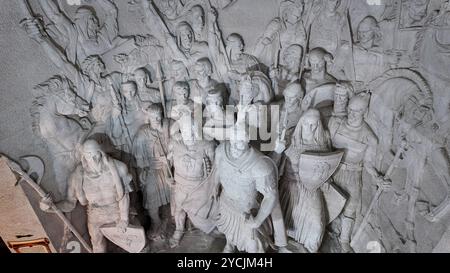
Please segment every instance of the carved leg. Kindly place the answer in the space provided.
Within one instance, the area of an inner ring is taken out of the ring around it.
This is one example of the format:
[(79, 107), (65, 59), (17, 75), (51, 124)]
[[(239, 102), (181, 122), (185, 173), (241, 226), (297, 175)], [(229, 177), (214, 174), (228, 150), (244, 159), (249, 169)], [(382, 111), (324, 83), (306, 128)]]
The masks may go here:
[(274, 233), (274, 242), (275, 244), (278, 248), (278, 252), (281, 253), (290, 253), (292, 252), (287, 249), (288, 242), (287, 244), (287, 236), (283, 216), (279, 199), (278, 199), (275, 206), (274, 210), (272, 212), (271, 216), (273, 225)]
[(353, 252), (353, 250), (350, 245), (351, 235), (352, 233), (355, 220), (352, 218), (345, 216), (343, 216), (341, 220), (341, 231), (340, 242), (343, 254), (344, 253), (349, 253)]
[(155, 238), (159, 233), (161, 228), (162, 223), (159, 214), (159, 208), (152, 208), (148, 210), (148, 214), (151, 220), (151, 224), (150, 235), (151, 238)]
[(92, 224), (88, 224), (88, 228), (91, 239), (92, 246), (93, 250), (93, 253), (106, 253), (107, 251), (107, 241), (105, 237), (103, 235), (100, 230), (100, 225)]
[(184, 232), (184, 228), (187, 215), (184, 211), (181, 210), (176, 212), (175, 217), (176, 230), (174, 234), (170, 240), (170, 247), (173, 248), (179, 246), (180, 241), (183, 236)]

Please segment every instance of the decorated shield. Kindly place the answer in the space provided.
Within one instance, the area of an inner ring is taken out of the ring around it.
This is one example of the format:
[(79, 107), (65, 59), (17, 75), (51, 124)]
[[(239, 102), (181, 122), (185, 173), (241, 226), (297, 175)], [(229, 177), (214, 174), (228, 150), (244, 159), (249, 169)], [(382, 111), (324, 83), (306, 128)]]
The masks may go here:
[(343, 210), (346, 204), (348, 198), (347, 197), (345, 193), (335, 184), (330, 182), (328, 187), (323, 187), (322, 190), (324, 199), (326, 204), (327, 214), (327, 222), (328, 224), (335, 220), (341, 213)]
[(332, 176), (337, 169), (339, 165), (344, 154), (343, 152), (336, 152), (334, 153), (304, 153), (300, 155), (299, 166), (299, 176), (301, 181), (306, 188), (311, 191), (317, 190), (320, 187)]
[(103, 235), (109, 240), (118, 246), (130, 253), (139, 253), (145, 246), (146, 242), (146, 238), (144, 228), (140, 226), (129, 225), (124, 233), (117, 229), (116, 225), (106, 225), (100, 229)]

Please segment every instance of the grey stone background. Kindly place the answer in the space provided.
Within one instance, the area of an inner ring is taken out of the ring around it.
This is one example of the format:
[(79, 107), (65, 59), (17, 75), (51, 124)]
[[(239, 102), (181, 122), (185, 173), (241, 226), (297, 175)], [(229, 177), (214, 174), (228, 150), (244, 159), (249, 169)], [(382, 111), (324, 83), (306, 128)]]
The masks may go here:
[[(52, 167), (46, 147), (39, 137), (33, 135), (31, 128), (31, 120), (29, 111), (33, 98), (31, 91), (34, 86), (46, 80), (58, 72), (38, 45), (28, 38), (20, 27), (19, 22), (28, 15), (21, 7), (18, 0), (0, 0), (0, 145), (0, 153), (16, 160), (25, 155), (39, 155), (46, 163), (46, 174), (43, 181), (44, 188), (49, 191), (58, 192), (52, 182)], [(248, 51), (252, 48), (257, 38), (264, 30), (269, 21), (277, 15), (279, 0), (241, 0), (228, 10), (220, 12), (219, 22), (224, 35), (235, 32), (239, 33), (244, 37)], [(418, 230), (420, 241), (419, 251), (430, 252), (438, 242), (450, 223), (443, 222), (435, 225), (431, 225), (427, 223), (419, 223)], [(127, 0), (116, 0), (119, 10), (120, 31), (123, 36), (146, 33), (146, 29), (142, 25), (138, 19), (134, 18), (126, 9)], [(447, 83), (439, 82), (428, 75), (424, 74), (434, 91), (436, 113), (439, 119), (449, 115), (449, 93)], [(351, 12), (352, 23), (355, 28), (362, 18), (370, 14), (377, 17), (383, 12), (383, 6), (368, 6), (367, 2), (375, 2), (372, 0), (353, 0)], [(432, 186), (434, 179), (430, 173), (424, 184), (425, 192), (440, 199), (440, 189)], [(370, 202), (371, 197), (368, 193), (363, 200)], [(74, 11), (75, 7), (66, 7), (69, 12)], [(32, 4), (39, 0), (29, 0)], [(414, 33), (409, 33), (409, 37), (414, 37)], [(401, 207), (396, 213), (402, 213)], [(394, 240), (392, 244), (398, 243)], [(399, 221), (403, 218), (399, 217)]]

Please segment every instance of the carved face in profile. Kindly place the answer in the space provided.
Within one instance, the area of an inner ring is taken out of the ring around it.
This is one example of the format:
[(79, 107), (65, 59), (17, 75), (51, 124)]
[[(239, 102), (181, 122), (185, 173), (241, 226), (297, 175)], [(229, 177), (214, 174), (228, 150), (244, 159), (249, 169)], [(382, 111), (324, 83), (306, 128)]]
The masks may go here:
[(163, 120), (163, 115), (161, 110), (160, 108), (158, 109), (152, 109), (149, 111), (148, 112), (148, 119), (149, 123), (153, 126), (160, 124), (161, 124), (162, 118)]
[(283, 93), (285, 100), (285, 107), (288, 109), (295, 109), (301, 104), (303, 97), (304, 93), (300, 84), (294, 83), (289, 85), (288, 85)]
[(181, 105), (182, 104), (186, 104), (189, 98), (189, 87), (186, 85), (188, 84), (176, 83), (173, 90), (177, 104)]
[(193, 6), (191, 10), (192, 21), (194, 25), (199, 26), (204, 26), (204, 12), (201, 6)]
[(137, 93), (137, 89), (135, 84), (133, 83), (124, 83), (126, 84), (122, 84), (122, 94), (126, 100), (130, 101), (134, 99)]
[(233, 56), (241, 54), (244, 50), (244, 46), (243, 42), (241, 38), (237, 36), (232, 34), (227, 38), (226, 47), (227, 52), (233, 57)]
[(142, 69), (139, 69), (135, 71), (133, 75), (133, 78), (137, 85), (141, 87), (147, 85), (148, 76), (146, 72)]
[(249, 136), (246, 131), (245, 128), (233, 128), (232, 134), (230, 138), (230, 150), (232, 154), (239, 155), (243, 154), (246, 151), (250, 149), (250, 140)]
[(192, 30), (189, 27), (185, 26), (181, 26), (179, 30), (179, 39), (182, 47), (186, 49), (190, 49), (192, 46), (194, 39), (194, 34)]
[(285, 9), (283, 13), (283, 21), (286, 23), (292, 24), (292, 25), (296, 24), (301, 20), (304, 8), (303, 9), (303, 4), (292, 4), (292, 5)]
[(101, 171), (103, 159), (104, 155), (100, 148), (99, 144), (94, 141), (90, 140), (86, 142), (85, 142), (82, 147), (82, 162), (84, 167), (92, 170), (97, 172)]
[(330, 12), (334, 13), (337, 9), (339, 6), (341, 1), (339, 0), (324, 0), (325, 2), (325, 9), (329, 12)]
[(208, 77), (212, 74), (212, 68), (210, 62), (204, 59), (197, 61), (194, 68), (196, 76), (197, 74), (198, 79), (204, 79)]
[(374, 18), (372, 17), (367, 17), (359, 24), (357, 34), (359, 42), (365, 44), (375, 40), (376, 39), (378, 34), (377, 33), (379, 29), (378, 24)]
[(171, 73), (173, 78), (178, 81), (186, 80), (187, 78), (188, 73), (186, 68), (184, 64), (181, 62), (176, 62), (178, 61), (171, 63)]
[(216, 93), (215, 91), (212, 95), (208, 95), (206, 99), (206, 108), (210, 113), (214, 113), (221, 112), (223, 108), (223, 97)]
[(407, 2), (408, 15), (410, 19), (411, 19), (415, 22), (420, 21), (426, 17), (427, 16), (429, 0), (411, 0)]
[(364, 120), (364, 116), (367, 111), (367, 102), (361, 97), (356, 96), (351, 100), (350, 101), (347, 112), (348, 118), (347, 122), (349, 126), (355, 127), (359, 127), (363, 124)]
[(317, 54), (311, 53), (309, 59), (309, 61), (312, 73), (320, 73), (325, 71), (326, 67), (326, 62), (322, 55), (321, 54)]

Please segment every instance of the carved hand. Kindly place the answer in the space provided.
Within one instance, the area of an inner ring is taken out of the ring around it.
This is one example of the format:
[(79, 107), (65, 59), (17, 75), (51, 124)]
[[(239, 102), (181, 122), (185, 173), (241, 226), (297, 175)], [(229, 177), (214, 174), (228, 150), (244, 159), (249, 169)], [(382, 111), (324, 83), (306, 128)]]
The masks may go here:
[(262, 223), (257, 222), (254, 217), (250, 217), (250, 218), (246, 220), (246, 224), (250, 226), (253, 229), (258, 229), (261, 225)]
[(278, 154), (282, 154), (286, 149), (286, 142), (283, 140), (277, 139), (275, 144), (275, 148), (274, 151)]
[(55, 206), (52, 198), (49, 193), (46, 197), (42, 198), (39, 204), (40, 205), (40, 209), (45, 212), (52, 212), (54, 206)]
[(390, 189), (392, 185), (392, 181), (388, 178), (385, 178), (381, 176), (379, 176), (375, 178), (377, 182), (377, 186), (383, 190), (384, 191), (388, 190)]
[(279, 68), (271, 67), (269, 74), (269, 77), (272, 79), (278, 79), (280, 75), (280, 71)]
[(117, 228), (120, 232), (125, 233), (127, 229), (128, 225), (129, 224), (127, 220), (122, 220), (118, 221), (118, 222), (116, 226)]

